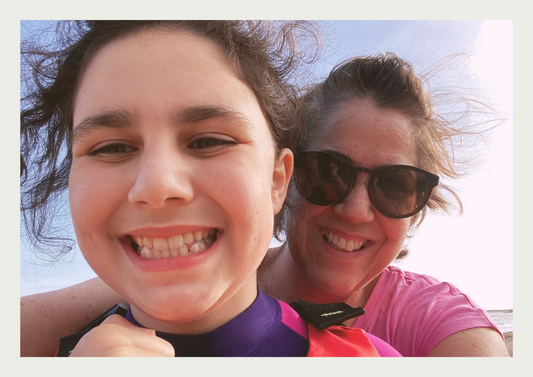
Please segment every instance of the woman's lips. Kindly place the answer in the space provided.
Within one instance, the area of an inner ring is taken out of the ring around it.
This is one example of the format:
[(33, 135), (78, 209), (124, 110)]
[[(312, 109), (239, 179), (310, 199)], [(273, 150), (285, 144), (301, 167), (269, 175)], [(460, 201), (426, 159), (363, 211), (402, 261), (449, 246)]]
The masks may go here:
[(368, 241), (369, 240), (364, 240), (359, 241), (349, 240), (348, 241), (344, 238), (330, 231), (328, 231), (324, 228), (322, 228), (322, 234), (323, 238), (329, 245), (338, 250), (347, 252), (358, 251), (364, 249)]

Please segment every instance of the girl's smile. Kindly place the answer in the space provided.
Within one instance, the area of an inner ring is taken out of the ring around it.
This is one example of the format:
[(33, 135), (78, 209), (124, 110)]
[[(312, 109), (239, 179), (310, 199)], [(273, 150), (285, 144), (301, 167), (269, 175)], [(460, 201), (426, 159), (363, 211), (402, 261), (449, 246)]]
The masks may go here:
[[(170, 259), (182, 256), (195, 255), (207, 249), (216, 242), (219, 230), (215, 228), (199, 228), (183, 229), (183, 227), (169, 227), (164, 229), (141, 229), (133, 231), (124, 237), (124, 241), (129, 244), (135, 253), (142, 258), (149, 259)], [(220, 230), (221, 234), (224, 231)]]
[(207, 229), (175, 235), (169, 238), (155, 238), (144, 236), (133, 236), (131, 245), (134, 249), (135, 253), (142, 258), (149, 259), (168, 259), (175, 258), (180, 256), (195, 255), (208, 249), (217, 240), (216, 229), (212, 228), (208, 230)]
[(119, 238), (124, 251), (137, 268), (145, 272), (154, 272), (161, 273), (166, 271), (190, 269), (197, 265), (200, 265), (205, 262), (217, 248), (224, 236), (223, 230), (211, 228), (192, 232), (188, 232), (168, 237), (161, 236), (157, 237), (141, 236), (126, 236)]

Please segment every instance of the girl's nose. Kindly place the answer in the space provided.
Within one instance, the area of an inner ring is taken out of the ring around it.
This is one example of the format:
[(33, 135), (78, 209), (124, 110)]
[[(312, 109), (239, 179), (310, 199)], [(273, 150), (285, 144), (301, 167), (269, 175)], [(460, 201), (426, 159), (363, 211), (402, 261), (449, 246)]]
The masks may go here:
[(192, 182), (191, 181), (193, 169), (186, 163), (186, 157), (168, 147), (162, 147), (157, 149), (155, 148), (149, 151), (145, 151), (140, 157), (135, 181), (128, 195), (128, 199), (132, 204), (139, 205), (148, 205), (155, 208), (161, 208), (169, 204), (173, 204), (186, 203), (192, 200), (193, 194)]
[(343, 217), (348, 221), (354, 223), (370, 222), (374, 220), (374, 211), (375, 209), (368, 192), (369, 176), (365, 173), (358, 173), (355, 185), (352, 190), (344, 200), (334, 206), (334, 212)]

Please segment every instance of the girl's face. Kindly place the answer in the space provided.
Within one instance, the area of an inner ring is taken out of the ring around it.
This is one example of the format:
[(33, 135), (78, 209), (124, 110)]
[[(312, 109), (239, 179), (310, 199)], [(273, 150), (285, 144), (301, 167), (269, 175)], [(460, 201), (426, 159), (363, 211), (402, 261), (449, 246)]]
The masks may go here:
[[(410, 219), (391, 219), (378, 212), (370, 200), (367, 189), (368, 174), (360, 173), (354, 188), (345, 200), (337, 205), (321, 206), (303, 202), (301, 206), (306, 206), (308, 213), (307, 220), (309, 231), (318, 233), (319, 243), (313, 241), (312, 233), (291, 235), (290, 247), (294, 260), (305, 277), (315, 288), (334, 301), (349, 301), (356, 304), (363, 293), (361, 289), (382, 272), (395, 258), (401, 249), (410, 224)], [(404, 115), (398, 112), (375, 107), (370, 100), (353, 100), (340, 107), (329, 121), (328, 133), (315, 139), (310, 145), (309, 150), (322, 151), (333, 151), (341, 154), (355, 166), (376, 169), (383, 166), (400, 164), (417, 166), (417, 161), (410, 123)]]
[(105, 282), (131, 304), (134, 317), (146, 327), (174, 333), (200, 333), (216, 328), (246, 309), (256, 297), (256, 270), (268, 248), (273, 228), (273, 217), (281, 208), (292, 169), (292, 154), (286, 149), (277, 158), (272, 135), (253, 92), (236, 76), (224, 55), (212, 41), (188, 32), (172, 32), (153, 29), (134, 34), (108, 44), (95, 55), (83, 75), (74, 103), (73, 156), (69, 187), (71, 211), (79, 245), (88, 263)]

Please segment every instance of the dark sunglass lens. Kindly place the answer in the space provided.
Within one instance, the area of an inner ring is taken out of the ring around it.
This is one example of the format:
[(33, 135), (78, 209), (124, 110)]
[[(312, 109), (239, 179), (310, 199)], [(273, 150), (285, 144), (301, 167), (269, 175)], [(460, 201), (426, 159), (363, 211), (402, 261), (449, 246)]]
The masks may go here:
[(315, 163), (313, 163), (314, 158), (306, 154), (302, 154), (297, 156), (295, 160), (294, 173), (293, 172), (295, 185), (299, 193), (306, 199), (311, 193), (313, 189), (314, 184), (312, 183), (315, 181), (318, 174), (318, 171)]
[(376, 207), (385, 214), (395, 217), (404, 216), (411, 213), (424, 204), (427, 197), (427, 182), (424, 174), (413, 170), (401, 168), (389, 168), (378, 173), (375, 178), (373, 184), (373, 194)]
[(307, 200), (312, 203), (322, 205), (329, 205), (341, 199), (348, 187), (349, 178), (350, 170), (346, 166), (344, 162), (329, 154), (317, 153), (308, 153), (305, 158), (300, 158), (296, 161), (295, 168), (295, 180), (296, 186), (301, 195)]

